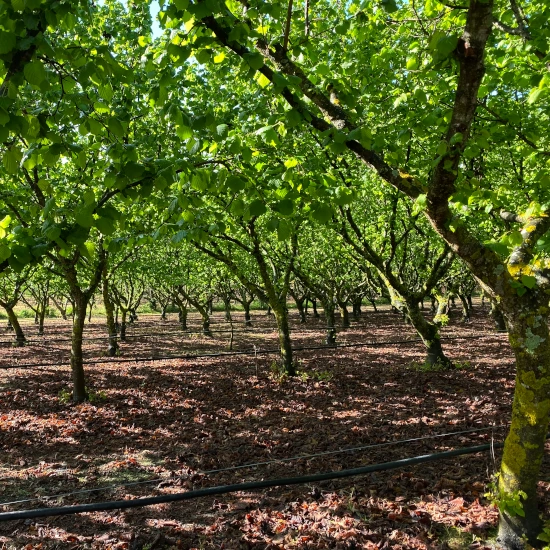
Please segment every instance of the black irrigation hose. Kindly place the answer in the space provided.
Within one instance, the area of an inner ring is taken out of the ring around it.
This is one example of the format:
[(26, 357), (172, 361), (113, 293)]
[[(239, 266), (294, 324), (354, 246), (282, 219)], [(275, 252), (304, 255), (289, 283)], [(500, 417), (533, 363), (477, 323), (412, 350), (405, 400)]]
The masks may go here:
[[(188, 329), (170, 332), (148, 332), (140, 333), (129, 328), (129, 333), (124, 337), (128, 340), (138, 338), (173, 336), (192, 335), (198, 334), (203, 335), (205, 330), (201, 329), (194, 330)], [(251, 327), (248, 329), (241, 329), (209, 330), (210, 334), (238, 334), (242, 333), (247, 334), (263, 334), (277, 332), (277, 327), (255, 328)], [(329, 330), (336, 330), (343, 327), (329, 327), (321, 326), (317, 328), (312, 327), (292, 329), (291, 332), (323, 332)], [(111, 339), (116, 339), (120, 341), (121, 337), (118, 333), (112, 336), (107, 335), (99, 337), (88, 337), (82, 338), (82, 341), (103, 341)], [(48, 338), (44, 335), (48, 342), (72, 342), (72, 338)], [(42, 344), (43, 340), (29, 339), (25, 339), (25, 344)], [(10, 346), (17, 340), (14, 338), (8, 340), (0, 341), (0, 346), (5, 344)], [(358, 326), (348, 327), (345, 332), (355, 328), (366, 328), (358, 324)]]
[[(153, 356), (146, 358), (116, 359), (101, 359), (87, 362), (88, 364), (121, 363), (139, 363), (178, 359), (192, 360), (202, 358), (210, 358), (240, 356), (252, 356), (276, 354), (280, 353), (280, 349), (270, 349), (262, 350), (258, 349), (253, 351), (246, 351), (224, 352), (205, 354), (192, 354), (161, 356)], [(397, 345), (422, 342), (421, 338), (413, 338), (411, 339), (392, 341), (370, 342), (351, 344), (328, 345), (304, 347), (296, 347), (291, 350), (294, 352), (320, 350), (326, 350), (357, 347), (371, 347), (385, 345)], [(39, 364), (5, 365), (0, 365), (0, 370), (21, 369), (60, 366), (64, 364), (54, 363), (41, 363)], [(442, 338), (443, 340), (466, 339), (480, 339), (486, 336), (493, 336), (492, 332), (487, 334), (471, 336), (451, 336)]]
[(135, 499), (131, 500), (112, 501), (48, 508), (42, 508), (31, 510), (0, 513), (0, 522), (14, 520), (66, 515), (107, 510), (136, 508), (158, 504), (175, 502), (207, 496), (226, 494), (233, 492), (274, 487), (295, 485), (344, 478), (382, 471), (391, 470), (414, 465), (441, 460), (457, 456), (476, 453), (504, 446), (499, 442), (420, 456), (351, 469), (314, 474), (288, 478), (281, 478), (211, 487), (187, 492)]
[[(329, 451), (324, 451), (312, 454), (290, 457), (286, 457), (259, 462), (242, 464), (240, 465), (203, 471), (197, 471), (197, 475), (209, 475), (237, 470), (254, 468), (261, 466), (306, 460), (323, 457), (330, 455), (349, 453), (353, 453), (370, 449), (423, 441), (428, 440), (496, 430), (509, 427), (507, 425), (498, 425), (478, 428), (477, 428), (413, 438), (391, 441)], [(177, 476), (169, 478), (159, 478), (118, 484), (88, 489), (79, 490), (52, 495), (47, 495), (26, 499), (21, 499), (16, 501), (0, 502), (0, 506), (11, 506), (15, 504), (20, 504), (33, 502), (50, 499), (64, 498), (70, 496), (108, 491), (115, 489), (166, 482), (174, 482), (182, 479), (187, 476)]]

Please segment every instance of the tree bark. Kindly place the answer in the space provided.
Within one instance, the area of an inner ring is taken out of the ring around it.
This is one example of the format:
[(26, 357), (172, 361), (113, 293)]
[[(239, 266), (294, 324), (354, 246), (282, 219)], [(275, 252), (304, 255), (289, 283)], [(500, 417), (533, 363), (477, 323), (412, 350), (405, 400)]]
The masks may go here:
[(341, 325), (343, 329), (346, 329), (350, 327), (350, 319), (349, 312), (347, 308), (347, 303), (343, 302), (339, 304), (340, 312), (341, 310), (342, 320)]
[(550, 335), (547, 316), (543, 314), (532, 315), (532, 311), (545, 311), (534, 304), (528, 305), (518, 303), (505, 306), (510, 342), (516, 361), (516, 378), (511, 427), (505, 442), (499, 481), (500, 500), (507, 495), (517, 495), (520, 490), (526, 495), (521, 498), (524, 516), (517, 515), (501, 507), (501, 519), (499, 526), (498, 542), (507, 549), (513, 550), (526, 548), (524, 537), (533, 546), (541, 545), (536, 537), (541, 533), (542, 525), (537, 504), (537, 485), (543, 458), (550, 413)]
[(127, 311), (124, 307), (120, 309), (121, 313), (120, 334), (120, 341), (122, 342), (126, 342), (126, 338), (127, 318)]
[(322, 300), (326, 323), (326, 333), (325, 344), (333, 347), (336, 343), (335, 314), (335, 307), (333, 302), (329, 299), (330, 300)]
[(106, 313), (106, 321), (108, 333), (108, 348), (107, 352), (108, 356), (112, 357), (116, 356), (119, 348), (116, 327), (114, 311), (114, 306), (109, 293), (109, 282), (106, 268), (104, 268), (102, 278), (102, 293), (104, 305)]
[(494, 322), (496, 330), (501, 332), (507, 330), (506, 324), (504, 316), (500, 307), (495, 300), (490, 300), (491, 305), (490, 314)]
[(243, 301), (242, 304), (244, 309), (245, 325), (247, 327), (251, 327), (252, 325), (250, 310), (251, 302)]
[(296, 369), (293, 358), (293, 354), (291, 344), (289, 323), (288, 320), (288, 309), (286, 305), (282, 303), (273, 308), (277, 322), (279, 339), (280, 350), (282, 365), (285, 373), (289, 376), (296, 376)]
[(304, 307), (305, 298), (299, 299), (301, 298), (294, 297), (294, 300), (296, 304), (299, 315), (301, 325), (306, 323), (306, 313)]
[(15, 313), (13, 307), (6, 305), (2, 305), (6, 311), (12, 329), (15, 333), (15, 338), (13, 344), (16, 347), (23, 347), (25, 344), (26, 338), (23, 331), (21, 326)]
[(86, 319), (87, 303), (86, 297), (81, 294), (74, 302), (73, 310), (74, 314), (72, 331), (71, 354), (71, 367), (73, 383), (73, 402), (78, 403), (86, 401), (88, 397), (83, 363), (83, 351), (82, 347), (83, 341), (83, 332)]

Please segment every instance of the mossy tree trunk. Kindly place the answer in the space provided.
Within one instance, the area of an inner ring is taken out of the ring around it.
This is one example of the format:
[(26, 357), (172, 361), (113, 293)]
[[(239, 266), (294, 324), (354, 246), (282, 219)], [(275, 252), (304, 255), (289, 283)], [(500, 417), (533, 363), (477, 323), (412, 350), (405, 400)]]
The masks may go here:
[(77, 266), (80, 256), (79, 252), (75, 252), (71, 258), (50, 255), (51, 259), (59, 266), (69, 286), (73, 308), (73, 317), (71, 347), (71, 366), (73, 385), (73, 402), (78, 403), (85, 401), (88, 397), (86, 389), (86, 380), (84, 368), (83, 349), (82, 350), (84, 326), (86, 321), (87, 306), (101, 281), (102, 273), (107, 259), (100, 240), (98, 247), (98, 257), (90, 277), (88, 286), (83, 289), (78, 279)]
[(498, 540), (506, 549), (525, 549), (525, 538), (534, 548), (541, 543), (536, 539), (543, 529), (537, 502), (537, 487), (542, 462), (545, 452), (545, 444), (550, 415), (550, 335), (546, 305), (533, 303), (526, 306), (526, 300), (512, 300), (511, 304), (504, 302), (503, 307), (507, 320), (510, 343), (516, 359), (516, 376), (511, 427), (505, 442), (499, 480), (499, 490), (501, 503), (511, 496), (518, 496), (518, 491), (522, 491), (521, 503), (524, 515), (515, 514), (501, 506), (501, 517)]
[(3, 303), (1, 304), (6, 311), (11, 328), (14, 332), (15, 338), (13, 344), (16, 347), (24, 347), (26, 340), (24, 333), (13, 308), (9, 303)]

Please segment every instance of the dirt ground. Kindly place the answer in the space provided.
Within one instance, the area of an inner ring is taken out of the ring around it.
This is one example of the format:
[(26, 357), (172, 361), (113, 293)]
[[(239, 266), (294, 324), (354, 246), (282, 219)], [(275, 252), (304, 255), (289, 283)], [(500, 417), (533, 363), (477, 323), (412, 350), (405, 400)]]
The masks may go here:
[[(278, 346), (273, 318), (256, 311), (252, 328), (246, 330), (242, 313), (234, 314), (233, 349), (248, 355), (226, 355), (231, 335), (221, 313), (213, 315), (211, 338), (200, 335), (198, 316), (191, 315), (187, 334), (179, 330), (175, 314), (162, 322), (158, 316), (143, 315), (128, 329), (128, 341), (121, 344), (121, 356), (112, 361), (105, 356), (105, 327), (99, 318), (87, 325), (85, 351), (91, 403), (70, 404), (69, 322), (50, 320), (42, 338), (31, 322), (24, 325), (29, 342), (25, 348), (11, 348), (11, 334), (0, 334), (0, 366), (17, 366), (0, 371), (0, 512), (153, 496), (234, 483), (341, 470), (503, 440), (510, 415), (514, 366), (506, 335), (494, 333), (486, 311), (477, 304), (471, 323), (461, 324), (458, 309), (443, 332), (445, 350), (459, 368), (446, 372), (426, 372), (420, 367), (425, 354), (410, 327), (386, 308), (377, 313), (368, 307), (350, 329), (338, 333), (339, 344), (372, 343), (364, 347), (322, 348), (323, 321), (310, 318), (305, 326), (292, 314), (293, 346), (321, 348), (296, 352), (301, 376), (290, 379), (272, 373), (276, 355), (263, 353)], [(5, 522), (0, 522), (0, 549), (114, 549), (147, 550), (166, 548), (200, 549), (445, 548), (485, 548), (494, 532), (498, 514), (485, 495), (499, 462), (499, 449), (487, 452), (346, 479), (229, 494), (139, 508)], [(550, 510), (550, 460), (546, 455), (540, 485), (541, 509)], [(184, 359), (175, 356), (219, 354), (211, 357)], [(374, 445), (366, 449), (328, 454), (333, 451)], [(477, 428), (479, 432), (434, 437)]]

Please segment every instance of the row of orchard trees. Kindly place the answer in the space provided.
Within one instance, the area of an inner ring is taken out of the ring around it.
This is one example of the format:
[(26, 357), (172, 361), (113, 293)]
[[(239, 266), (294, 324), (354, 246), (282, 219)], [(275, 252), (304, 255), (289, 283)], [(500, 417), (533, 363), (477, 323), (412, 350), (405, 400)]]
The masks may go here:
[[(20, 273), (30, 264), (46, 264), (67, 283), (74, 306), (72, 367), (77, 401), (85, 398), (80, 346), (87, 306), (118, 260), (152, 240), (193, 247), (221, 265), (247, 289), (270, 305), (278, 321), (285, 367), (292, 370), (285, 301), (295, 280), (305, 289), (322, 288), (328, 280), (316, 269), (323, 264), (335, 279), (350, 258), (383, 284), (394, 305), (408, 316), (425, 343), (431, 360), (448, 364), (439, 340), (437, 324), (425, 317), (418, 306), (423, 296), (432, 293), (457, 255), (503, 312), (516, 360), (516, 388), (510, 433), (506, 441), (500, 479), (502, 503), (521, 498), (523, 516), (503, 507), (499, 539), (508, 549), (536, 543), (541, 524), (537, 508), (536, 490), (550, 413), (549, 251), (548, 48), (550, 6), (545, 1), (489, 0), (446, 5), (435, 0), (417, 2), (361, 1), (168, 0), (160, 2), (159, 19), (164, 31), (151, 33), (150, 2), (19, 0), (0, 0), (0, 148), (2, 157), (0, 197), (0, 271)], [(328, 287), (319, 296), (329, 309), (338, 299)], [(311, 251), (311, 240), (327, 244), (316, 257)], [(327, 226), (319, 238), (317, 224)]]
[[(127, 324), (134, 319), (137, 310), (145, 301), (165, 319), (167, 308), (178, 309), (180, 327), (186, 331), (189, 308), (201, 313), (203, 334), (210, 335), (210, 316), (214, 301), (222, 304), (228, 321), (231, 317), (231, 303), (238, 303), (243, 311), (246, 326), (251, 326), (251, 307), (254, 300), (269, 304), (258, 264), (247, 261), (246, 255), (231, 253), (236, 269), (231, 270), (190, 244), (174, 246), (170, 243), (155, 242), (124, 255), (111, 254), (105, 263), (100, 284), (87, 305), (89, 322), (94, 306), (101, 302), (106, 315), (110, 355), (116, 355), (118, 341), (125, 341)], [(361, 260), (351, 255), (341, 243), (338, 250), (327, 240), (335, 237), (323, 228), (312, 228), (316, 232), (307, 236), (295, 257), (295, 265), (290, 276), (287, 294), (283, 297), (286, 309), (289, 299), (295, 303), (301, 322), (305, 324), (308, 302), (312, 305), (314, 315), (318, 316), (317, 303), (322, 305), (327, 327), (326, 344), (335, 344), (336, 310), (340, 311), (342, 329), (350, 327), (350, 308), (354, 316), (360, 315), (362, 303), (368, 301), (376, 308), (376, 300), (382, 298), (390, 302), (392, 289)], [(23, 346), (26, 338), (17, 315), (17, 306), (23, 306), (33, 312), (39, 335), (45, 335), (45, 318), (55, 312), (65, 320), (75, 315), (75, 302), (70, 287), (50, 262), (28, 266), (17, 273), (5, 273), (0, 288), (0, 305), (8, 315), (8, 328), (14, 332), (14, 345)], [(431, 294), (420, 296), (419, 312), (423, 310), (425, 300), (431, 301), (431, 314), (436, 313), (435, 323), (441, 326), (449, 300), (459, 298), (463, 305), (463, 319), (468, 319), (475, 282), (455, 264), (434, 286)], [(425, 275), (419, 267), (409, 266), (408, 273), (404, 270), (400, 273), (401, 281), (414, 291)], [(274, 282), (280, 275), (279, 262), (288, 262), (290, 258), (283, 258), (293, 251), (279, 245), (276, 263), (270, 260)], [(272, 245), (269, 233), (265, 245)], [(286, 370), (294, 368), (290, 362)], [(401, 267), (408, 266), (402, 259)], [(427, 249), (423, 240), (421, 246)]]

